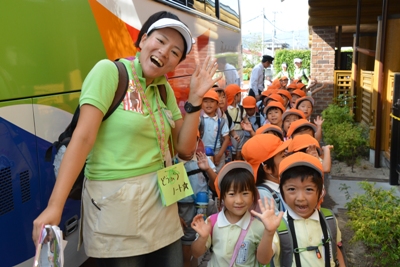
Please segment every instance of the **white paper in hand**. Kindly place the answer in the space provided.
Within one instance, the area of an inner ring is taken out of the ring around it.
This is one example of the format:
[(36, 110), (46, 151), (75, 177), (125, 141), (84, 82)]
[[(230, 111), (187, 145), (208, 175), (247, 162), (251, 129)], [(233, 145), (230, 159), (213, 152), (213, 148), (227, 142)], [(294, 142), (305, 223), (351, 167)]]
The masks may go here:
[(65, 246), (62, 235), (62, 231), (56, 226), (47, 225), (43, 227), (41, 234), (39, 238), (39, 244), (36, 249), (36, 253), (34, 263), (34, 267), (63, 267), (64, 263), (64, 256), (63, 254)]

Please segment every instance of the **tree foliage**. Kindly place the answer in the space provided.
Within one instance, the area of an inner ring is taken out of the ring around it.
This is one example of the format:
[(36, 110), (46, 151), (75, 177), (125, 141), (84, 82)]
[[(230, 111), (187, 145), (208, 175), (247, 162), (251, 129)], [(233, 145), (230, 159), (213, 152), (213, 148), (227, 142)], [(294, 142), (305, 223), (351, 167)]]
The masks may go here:
[(294, 62), (294, 58), (298, 58), (302, 59), (302, 67), (306, 69), (310, 70), (310, 54), (311, 56), (310, 50), (287, 50), (283, 49), (285, 50), (277, 50), (275, 54), (274, 65), (274, 72), (277, 73), (281, 71), (281, 64), (285, 62), (287, 63), (288, 67), (288, 71), (292, 78), (295, 69)]
[[(354, 232), (354, 236), (352, 237), (352, 241), (360, 241), (367, 247), (367, 256), (373, 257), (372, 261), (375, 266), (400, 266), (400, 229), (399, 225), (400, 219), (400, 198), (395, 193), (394, 189), (389, 190), (385, 190), (381, 188), (376, 188), (375, 185), (367, 182), (361, 182), (360, 185), (365, 192), (364, 194), (356, 195), (346, 204), (347, 214), (350, 220), (348, 224)], [(348, 186), (344, 185), (340, 188), (345, 194), (349, 198)]]

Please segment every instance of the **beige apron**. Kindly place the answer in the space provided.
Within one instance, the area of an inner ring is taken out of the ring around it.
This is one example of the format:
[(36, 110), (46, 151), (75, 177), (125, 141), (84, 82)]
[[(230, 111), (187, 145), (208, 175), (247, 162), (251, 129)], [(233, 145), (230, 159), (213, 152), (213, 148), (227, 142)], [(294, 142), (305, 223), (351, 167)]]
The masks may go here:
[(85, 184), (82, 197), (81, 222), (80, 235), (83, 240), (86, 254), (90, 257), (100, 258), (117, 257), (127, 257), (150, 253), (166, 246), (176, 241), (182, 237), (183, 233), (178, 214), (177, 203), (163, 208), (157, 183), (157, 176), (155, 172), (148, 174), (125, 179), (104, 181), (85, 180)]

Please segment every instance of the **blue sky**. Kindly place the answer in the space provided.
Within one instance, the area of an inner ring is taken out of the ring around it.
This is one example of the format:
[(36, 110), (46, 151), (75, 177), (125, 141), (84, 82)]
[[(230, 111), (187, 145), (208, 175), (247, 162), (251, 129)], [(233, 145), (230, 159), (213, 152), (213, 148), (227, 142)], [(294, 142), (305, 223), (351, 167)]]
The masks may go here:
[(273, 26), (275, 18), (276, 38), (285, 42), (292, 46), (304, 48), (308, 48), (308, 0), (284, 0), (282, 3), (281, 0), (241, 0), (242, 35), (243, 39), (251, 39), (253, 34), (257, 34), (261, 35), (263, 27), (262, 24), (262, 16), (261, 16), (263, 8), (265, 16), (268, 20), (264, 20), (264, 39), (271, 39), (274, 27)]

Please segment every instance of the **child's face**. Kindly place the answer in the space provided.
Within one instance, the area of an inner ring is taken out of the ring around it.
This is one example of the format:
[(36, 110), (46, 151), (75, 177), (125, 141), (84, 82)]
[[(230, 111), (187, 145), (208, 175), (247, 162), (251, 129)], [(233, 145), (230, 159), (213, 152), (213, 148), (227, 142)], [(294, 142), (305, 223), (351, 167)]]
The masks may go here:
[(267, 113), (267, 118), (270, 123), (274, 125), (276, 125), (280, 127), (282, 122), (282, 111), (278, 108), (270, 108)]
[(236, 104), (240, 103), (241, 99), (241, 93), (237, 93), (235, 96), (235, 100)]
[(280, 95), (284, 101), (284, 105), (282, 106), (287, 107), (289, 100), (285, 95)]
[(300, 98), (300, 96), (295, 94), (292, 94), (291, 105), (293, 107), (295, 107), (295, 103), (298, 98)]
[(240, 192), (236, 192), (235, 193), (234, 188), (232, 184), (229, 190), (225, 195), (223, 201), (224, 199), (224, 204), (226, 209), (225, 214), (229, 222), (234, 223), (235, 223), (241, 219), (248, 209), (252, 206), (253, 202), (253, 195), (251, 191), (249, 190), (244, 191)]
[(299, 119), (299, 116), (293, 114), (291, 115), (286, 116), (284, 121), (283, 122), (283, 128), (285, 132), (287, 132), (292, 122), (293, 122)]
[(313, 107), (310, 101), (305, 100), (303, 101), (302, 101), (298, 107), (299, 110), (303, 111), (307, 119), (311, 116)]
[(216, 115), (216, 111), (218, 108), (218, 102), (212, 99), (208, 98), (204, 98), (202, 104), (202, 108), (207, 115), (210, 116), (214, 116)]
[(309, 177), (301, 181), (301, 177), (296, 177), (294, 178), (288, 179), (282, 187), (283, 191), (284, 199), (285, 203), (298, 215), (305, 219), (309, 218), (313, 214), (318, 203), (319, 197), (318, 188), (316, 184), (312, 182), (312, 177)]
[(226, 97), (224, 92), (218, 93), (219, 95), (219, 101), (218, 106), (223, 110), (225, 110), (226, 101)]
[(255, 113), (255, 108), (245, 108), (246, 114), (249, 116), (253, 116)]
[(278, 178), (279, 176), (279, 166), (280, 162), (284, 159), (286, 154), (285, 150), (282, 151), (277, 153), (274, 157), (274, 164), (275, 166), (273, 176)]

